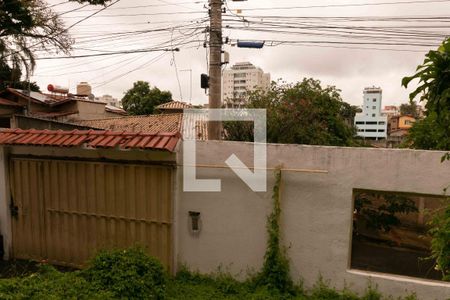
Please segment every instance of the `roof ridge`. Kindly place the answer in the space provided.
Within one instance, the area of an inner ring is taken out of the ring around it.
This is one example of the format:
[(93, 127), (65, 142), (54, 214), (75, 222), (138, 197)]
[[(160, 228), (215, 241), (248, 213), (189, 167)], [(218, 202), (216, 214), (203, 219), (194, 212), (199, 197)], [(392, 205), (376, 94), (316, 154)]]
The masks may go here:
[(140, 115), (131, 115), (119, 117), (113, 117), (97, 119), (83, 120), (79, 120), (76, 122), (83, 122), (96, 121), (115, 120), (119, 119), (142, 118), (157, 116), (170, 116), (183, 115), (183, 113), (170, 113), (168, 114), (158, 114)]

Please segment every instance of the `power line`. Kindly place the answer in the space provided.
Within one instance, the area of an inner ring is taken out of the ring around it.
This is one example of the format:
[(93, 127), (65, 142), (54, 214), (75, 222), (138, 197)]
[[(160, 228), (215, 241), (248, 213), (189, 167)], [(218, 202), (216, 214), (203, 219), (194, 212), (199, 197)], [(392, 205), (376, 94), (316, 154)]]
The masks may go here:
[[(203, 11), (181, 11), (179, 12), (170, 12), (150, 13), (144, 13), (124, 14), (114, 14), (106, 15), (96, 16), (96, 18), (100, 18), (119, 17), (128, 17), (147, 16), (151, 16), (168, 15), (195, 14), (205, 14), (205, 12)], [(67, 19), (72, 18), (81, 18), (85, 16), (69, 16), (67, 17), (62, 17)]]
[(93, 13), (88, 16), (85, 17), (78, 21), (66, 28), (63, 32), (66, 32), (77, 25), (86, 20), (91, 18), (105, 10), (121, 1), (119, 0), (117, 0), (115, 1), (109, 5), (104, 7), (101, 9)]
[(450, 0), (417, 0), (413, 1), (391, 2), (368, 3), (364, 3), (342, 4), (337, 4), (317, 5), (299, 6), (281, 7), (277, 7), (247, 8), (243, 10), (248, 11), (258, 11), (271, 10), (269, 11), (278, 10), (286, 10), (299, 9), (322, 8), (326, 8), (349, 7), (356, 7), (373, 6), (394, 5), (417, 4), (424, 4), (435, 3), (450, 2)]
[(151, 52), (156, 52), (165, 51), (163, 52), (179, 51), (179, 47), (174, 49), (142, 49), (125, 51), (121, 51), (104, 53), (95, 54), (77, 55), (71, 56), (51, 57), (46, 57), (36, 58), (36, 60), (47, 60), (66, 59), (70, 59), (81, 58), (92, 57), (109, 56), (109, 55), (126, 54), (142, 53)]

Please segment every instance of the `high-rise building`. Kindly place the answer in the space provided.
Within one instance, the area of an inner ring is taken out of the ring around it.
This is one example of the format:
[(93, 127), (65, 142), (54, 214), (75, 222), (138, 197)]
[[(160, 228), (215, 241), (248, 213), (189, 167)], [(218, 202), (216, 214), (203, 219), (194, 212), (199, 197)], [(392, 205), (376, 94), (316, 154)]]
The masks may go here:
[(358, 131), (357, 135), (364, 138), (373, 139), (387, 139), (387, 116), (382, 114), (381, 110), (382, 104), (382, 89), (376, 87), (364, 88), (364, 96), (362, 109), (362, 113), (356, 114), (355, 119), (355, 125)]
[(239, 107), (246, 103), (248, 92), (253, 91), (259, 88), (262, 89), (268, 89), (270, 86), (270, 73), (264, 73), (262, 69), (253, 65), (249, 62), (240, 62), (231, 67), (232, 68), (223, 72), (223, 90), (222, 101), (229, 107)]

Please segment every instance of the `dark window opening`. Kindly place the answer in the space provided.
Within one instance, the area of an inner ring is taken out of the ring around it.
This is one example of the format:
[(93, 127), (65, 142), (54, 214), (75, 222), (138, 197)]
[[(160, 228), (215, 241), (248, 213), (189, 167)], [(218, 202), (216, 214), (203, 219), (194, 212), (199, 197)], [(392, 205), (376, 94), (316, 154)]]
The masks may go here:
[(360, 190), (354, 190), (354, 200), (352, 240), (351, 268), (368, 271), (385, 273), (437, 280), (442, 280), (442, 273), (436, 270), (434, 261), (429, 258), (431, 254), (431, 237), (429, 233), (431, 220), (435, 214), (441, 211), (445, 204), (443, 196), (437, 196), (391, 192)]
[(0, 118), (0, 128), (10, 128), (11, 124), (10, 126), (10, 118)]

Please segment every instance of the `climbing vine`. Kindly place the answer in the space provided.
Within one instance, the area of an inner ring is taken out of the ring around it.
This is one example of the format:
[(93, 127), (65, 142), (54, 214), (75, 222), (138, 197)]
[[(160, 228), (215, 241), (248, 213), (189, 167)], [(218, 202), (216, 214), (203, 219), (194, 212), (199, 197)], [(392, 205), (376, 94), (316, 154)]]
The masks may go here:
[(431, 257), (435, 262), (435, 268), (442, 273), (443, 280), (450, 281), (450, 197), (445, 200), (443, 211), (437, 212), (430, 223), (431, 227), (428, 233), (432, 236), (431, 249)]
[(286, 254), (286, 249), (280, 245), (281, 236), (280, 229), (281, 206), (280, 203), (280, 189), (282, 176), (281, 175), (281, 171), (279, 168), (275, 173), (275, 183), (273, 188), (272, 203), (273, 206), (271, 214), (267, 217), (267, 229), (268, 237), (266, 253), (265, 254), (263, 268), (261, 272), (257, 277), (257, 281), (259, 285), (265, 285), (270, 289), (274, 289), (284, 293), (285, 292), (294, 292), (294, 285), (290, 275), (289, 261)]

